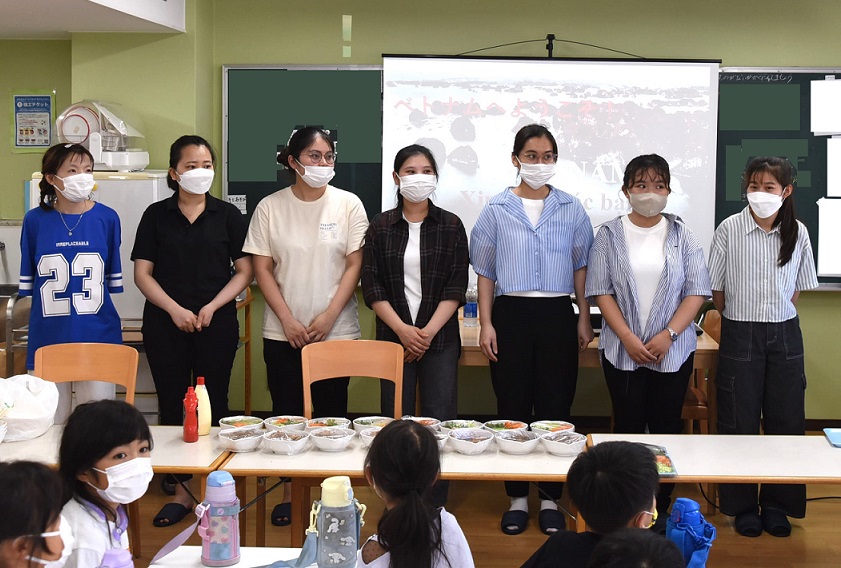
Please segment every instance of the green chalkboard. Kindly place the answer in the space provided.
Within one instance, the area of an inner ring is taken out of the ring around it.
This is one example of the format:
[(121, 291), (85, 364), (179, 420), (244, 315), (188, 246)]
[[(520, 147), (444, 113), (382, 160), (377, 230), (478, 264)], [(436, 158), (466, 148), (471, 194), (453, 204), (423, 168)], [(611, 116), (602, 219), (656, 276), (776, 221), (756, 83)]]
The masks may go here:
[(237, 196), (244, 198), (248, 219), (262, 198), (290, 183), (287, 171), (277, 163), (277, 154), (286, 144), (293, 130), (304, 125), (320, 126), (330, 131), (335, 140), (338, 157), (335, 169), (336, 175), (331, 185), (356, 193), (362, 200), (369, 217), (380, 211), (381, 189), (382, 92), (380, 67), (281, 67), (225, 66), (223, 70), (223, 130), (224, 194), (226, 198)]
[[(808, 228), (816, 259), (819, 246), (817, 201), (827, 193), (827, 155), (826, 136), (814, 136), (810, 129), (811, 95), (811, 81), (833, 76), (841, 79), (841, 69), (809, 69), (805, 68), (769, 69), (722, 68), (719, 79), (719, 113), (716, 194), (716, 225), (727, 217), (740, 211), (747, 205), (741, 189), (741, 174), (750, 158), (761, 155), (786, 156), (797, 169), (797, 182), (794, 197), (797, 216)], [(841, 279), (820, 277), (821, 282), (841, 282)]]

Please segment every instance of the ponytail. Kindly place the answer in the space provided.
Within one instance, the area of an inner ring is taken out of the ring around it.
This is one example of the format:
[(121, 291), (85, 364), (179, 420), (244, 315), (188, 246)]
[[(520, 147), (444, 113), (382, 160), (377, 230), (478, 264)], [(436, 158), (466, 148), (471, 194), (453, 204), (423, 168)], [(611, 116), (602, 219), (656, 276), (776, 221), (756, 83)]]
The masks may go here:
[(795, 208), (792, 195), (789, 195), (783, 202), (781, 207), (775, 220), (773, 226), (779, 226), (782, 241), (778, 258), (778, 266), (783, 267), (791, 260), (798, 237), (798, 226), (795, 212)]
[(384, 511), (377, 528), (377, 536), (380, 543), (390, 554), (390, 567), (401, 568), (431, 568), (437, 552), (443, 555), (441, 543), (441, 529), (440, 512), (429, 504), (430, 500), (415, 491), (409, 491), (395, 506)]

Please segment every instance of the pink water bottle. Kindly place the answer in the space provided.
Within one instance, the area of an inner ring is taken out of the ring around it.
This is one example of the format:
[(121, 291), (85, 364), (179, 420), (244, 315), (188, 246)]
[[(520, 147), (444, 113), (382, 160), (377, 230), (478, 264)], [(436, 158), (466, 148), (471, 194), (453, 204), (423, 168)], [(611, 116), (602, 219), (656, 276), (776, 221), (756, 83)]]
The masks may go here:
[(240, 504), (236, 494), (235, 484), (231, 474), (225, 471), (220, 470), (212, 472), (208, 477), (205, 499), (202, 505), (208, 507), (198, 526), (198, 532), (202, 540), (201, 563), (205, 566), (215, 567), (235, 565), (240, 559), (240, 541), (238, 517), (240, 510)]

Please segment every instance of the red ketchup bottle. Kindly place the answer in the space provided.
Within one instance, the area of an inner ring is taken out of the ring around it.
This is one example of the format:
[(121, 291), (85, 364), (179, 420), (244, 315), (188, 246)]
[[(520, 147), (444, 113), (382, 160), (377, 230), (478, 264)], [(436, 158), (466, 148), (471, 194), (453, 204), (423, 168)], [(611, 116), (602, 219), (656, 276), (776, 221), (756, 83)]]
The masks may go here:
[(198, 442), (198, 419), (197, 414), (198, 400), (193, 387), (189, 386), (184, 401), (184, 407), (185, 411), (183, 437), (185, 442)]

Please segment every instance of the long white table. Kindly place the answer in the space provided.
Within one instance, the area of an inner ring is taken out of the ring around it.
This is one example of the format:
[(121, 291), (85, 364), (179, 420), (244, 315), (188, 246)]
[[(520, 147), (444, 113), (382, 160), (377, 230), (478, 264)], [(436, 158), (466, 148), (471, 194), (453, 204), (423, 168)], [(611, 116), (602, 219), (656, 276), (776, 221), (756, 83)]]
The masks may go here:
[[(253, 568), (268, 565), (279, 560), (291, 561), (300, 555), (301, 548), (243, 547), (242, 547), (240, 561), (235, 566), (239, 568)], [(181, 546), (164, 558), (149, 566), (165, 568), (204, 568), (200, 560), (201, 546)], [(313, 564), (309, 568), (313, 568), (317, 565)]]
[[(364, 478), (363, 466), (366, 450), (357, 436), (346, 450), (339, 452), (323, 452), (311, 446), (307, 451), (291, 456), (260, 451), (245, 453), (235, 453), (219, 468), (229, 472), (236, 478), (257, 477), (258, 494), (265, 491), (265, 477), (292, 477), (291, 546), (301, 546), (307, 517), (311, 504), (309, 489), (328, 476), (343, 475), (358, 479)], [(461, 454), (447, 446), (441, 455), (441, 478), (461, 480), (486, 480), (566, 481), (566, 475), (574, 458), (549, 455), (540, 444), (533, 453), (525, 455), (512, 455), (500, 452), (493, 443), (486, 451), (479, 455), (469, 456)], [(257, 546), (265, 545), (265, 499), (261, 499), (256, 505)]]
[(634, 434), (591, 434), (588, 441), (593, 445), (606, 441), (621, 440), (646, 443), (664, 446), (673, 460), (678, 476), (669, 480), (678, 483), (798, 483), (841, 484), (841, 448), (832, 447), (824, 436), (718, 435), (656, 435)]

